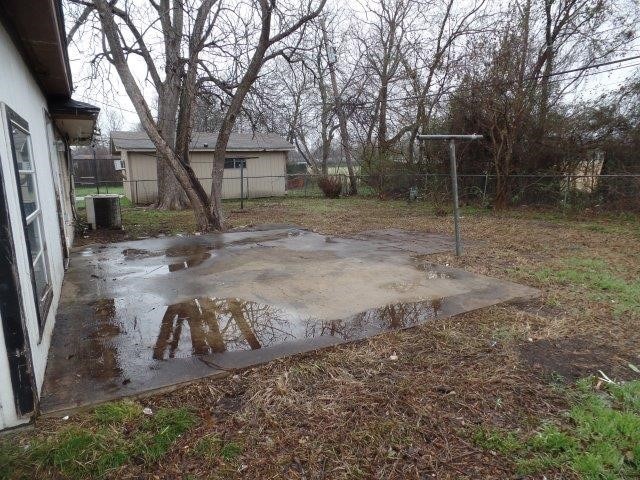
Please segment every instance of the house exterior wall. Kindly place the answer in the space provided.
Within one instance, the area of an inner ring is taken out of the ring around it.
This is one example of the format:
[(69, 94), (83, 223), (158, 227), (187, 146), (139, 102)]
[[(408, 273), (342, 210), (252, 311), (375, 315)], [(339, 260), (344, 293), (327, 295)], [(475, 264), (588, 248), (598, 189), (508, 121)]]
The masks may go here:
[[(286, 152), (227, 152), (227, 157), (240, 157), (247, 158), (244, 174), (244, 192), (245, 198), (249, 198), (285, 195), (286, 173)], [(136, 204), (149, 204), (156, 201), (157, 189), (156, 156), (149, 152), (142, 152), (122, 151), (121, 155), (125, 162), (125, 195)], [(190, 157), (191, 165), (196, 175), (207, 192), (211, 191), (211, 172), (213, 164), (213, 152), (191, 152)], [(240, 198), (241, 187), (240, 182), (240, 169), (224, 169), (222, 194), (224, 199)]]
[[(0, 56), (2, 63), (0, 74), (0, 157), (4, 186), (11, 226), (28, 340), (30, 346), (34, 377), (39, 393), (42, 385), (57, 306), (59, 300), (64, 270), (64, 258), (55, 190), (65, 188), (60, 183), (60, 176), (65, 175), (64, 168), (58, 165), (58, 155), (52, 156), (55, 147), (47, 130), (46, 100), (5, 29), (0, 24)], [(38, 325), (36, 305), (31, 280), (30, 260), (26, 244), (20, 203), (6, 115), (6, 106), (28, 122), (37, 189), (42, 216), (43, 231), (53, 296), (41, 335)], [(11, 381), (8, 375), (7, 353), (3, 335), (0, 328), (0, 429), (13, 426), (28, 421), (28, 418), (19, 418), (14, 405)], [(71, 211), (69, 196), (61, 200), (67, 212)], [(72, 229), (67, 228), (69, 238), (65, 241), (72, 242)]]

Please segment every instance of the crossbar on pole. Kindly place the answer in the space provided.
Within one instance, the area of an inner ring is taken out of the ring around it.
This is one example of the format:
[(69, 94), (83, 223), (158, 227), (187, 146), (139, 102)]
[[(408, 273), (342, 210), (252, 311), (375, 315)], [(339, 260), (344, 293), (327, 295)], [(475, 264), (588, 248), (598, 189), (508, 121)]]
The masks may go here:
[(453, 139), (468, 140), (479, 140), (483, 138), (483, 136), (478, 134), (462, 135), (458, 135), (436, 134), (430, 135), (432, 134), (420, 134), (416, 137), (421, 140), (449, 140)]

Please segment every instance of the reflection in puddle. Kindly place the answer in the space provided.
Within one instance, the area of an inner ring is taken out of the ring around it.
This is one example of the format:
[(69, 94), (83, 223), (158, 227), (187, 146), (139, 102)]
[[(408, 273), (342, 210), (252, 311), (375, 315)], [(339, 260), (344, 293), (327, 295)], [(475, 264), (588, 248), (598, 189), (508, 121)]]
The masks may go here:
[(211, 257), (210, 250), (214, 249), (214, 245), (196, 244), (194, 245), (180, 245), (168, 248), (165, 252), (166, 257), (172, 258), (177, 257), (184, 257), (183, 261), (169, 264), (169, 272), (173, 272), (198, 266)]
[(95, 328), (90, 334), (88, 338), (88, 347), (85, 352), (86, 360), (82, 363), (88, 371), (86, 372), (90, 377), (103, 380), (108, 380), (113, 379), (120, 375), (122, 370), (119, 364), (119, 357), (117, 349), (114, 345), (110, 344), (107, 340), (117, 336), (122, 333), (120, 326), (115, 322), (116, 316), (116, 308), (114, 299), (101, 299), (92, 304), (95, 314)]
[(159, 333), (153, 351), (153, 358), (157, 360), (174, 357), (179, 348), (183, 327), (187, 326), (190, 333), (191, 346), (193, 355), (201, 355), (213, 353), (222, 353), (228, 350), (250, 349), (254, 350), (262, 347), (263, 342), (269, 344), (276, 338), (284, 339), (279, 326), (283, 322), (277, 310), (267, 305), (261, 305), (254, 302), (246, 302), (235, 299), (220, 299), (201, 297), (167, 307), (162, 319)]
[[(311, 341), (319, 337), (335, 337), (341, 340), (352, 340), (386, 330), (410, 327), (439, 316), (444, 304), (441, 298), (419, 302), (394, 304), (368, 310), (341, 320), (324, 321), (297, 317), (295, 313), (267, 305), (234, 298), (223, 298), (197, 297), (187, 301), (143, 312), (138, 305), (117, 302), (113, 299), (105, 299), (94, 303), (94, 317), (93, 332), (89, 335), (92, 361), (96, 362), (92, 376), (102, 378), (113, 378), (121, 372), (119, 362), (130, 363), (131, 357), (160, 360), (197, 355), (221, 354), (232, 351), (247, 351), (270, 347), (294, 341)], [(135, 348), (131, 348), (132, 339), (138, 339)]]
[(355, 315), (345, 320), (317, 321), (308, 321), (305, 337), (310, 338), (321, 336), (337, 336), (344, 340), (350, 340), (360, 338), (365, 334), (369, 334), (390, 329), (406, 328), (420, 324), (429, 319), (436, 318), (443, 308), (443, 298), (438, 298), (427, 301), (394, 304), (383, 307), (371, 309)]
[(169, 264), (169, 272), (173, 272), (185, 269), (194, 267), (199, 265), (212, 256), (209, 252), (203, 252), (201, 253), (189, 256), (183, 261)]
[[(143, 264), (137, 271), (130, 275), (140, 276), (159, 275), (191, 268), (201, 264), (206, 260), (212, 257), (211, 251), (216, 246), (212, 244), (195, 244), (193, 245), (180, 245), (168, 248), (164, 253), (166, 257), (172, 259), (173, 261), (167, 265), (163, 264), (156, 266), (147, 266)], [(121, 252), (127, 260), (141, 260), (161, 256), (163, 253), (150, 251), (144, 249), (128, 248)], [(179, 259), (179, 261), (174, 260)]]
[(122, 254), (128, 259), (136, 259), (152, 257), (157, 255), (145, 249), (127, 248), (122, 251)]

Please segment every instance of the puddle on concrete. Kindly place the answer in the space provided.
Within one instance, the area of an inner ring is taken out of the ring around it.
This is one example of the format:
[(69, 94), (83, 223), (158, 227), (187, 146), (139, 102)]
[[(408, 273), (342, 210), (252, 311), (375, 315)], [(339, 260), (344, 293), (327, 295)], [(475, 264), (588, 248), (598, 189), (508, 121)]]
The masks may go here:
[(185, 257), (182, 261), (169, 264), (168, 268), (169, 272), (173, 272), (194, 267), (201, 264), (212, 256), (211, 251), (213, 249), (213, 245), (208, 245), (199, 244), (195, 245), (177, 246), (166, 249), (165, 253), (166, 257), (170, 258), (181, 257)]
[[(171, 305), (155, 308), (145, 314), (138, 311), (122, 299), (105, 299), (94, 302), (95, 330), (89, 337), (92, 341), (91, 347), (96, 355), (105, 357), (96, 365), (105, 369), (99, 374), (100, 378), (121, 372), (114, 358), (113, 351), (131, 344), (132, 339), (136, 339), (137, 358), (143, 357), (152, 360), (163, 360), (244, 350), (256, 350), (299, 340), (309, 340), (324, 336), (337, 337), (341, 340), (352, 340), (386, 330), (410, 327), (437, 317), (443, 306), (443, 299), (439, 298), (421, 302), (401, 303), (370, 309), (342, 320), (323, 321), (297, 317), (294, 312), (268, 305), (234, 298), (221, 298), (199, 297)], [(130, 353), (121, 355), (121, 362), (129, 362)]]
[(457, 277), (450, 272), (446, 272), (442, 270), (439, 266), (430, 262), (425, 261), (421, 259), (414, 258), (414, 264), (417, 269), (426, 272), (426, 279), (454, 279)]
[[(181, 258), (181, 260), (169, 264), (167, 269), (163, 266), (151, 269), (145, 268), (138, 272), (133, 273), (133, 276), (146, 276), (150, 274), (164, 274), (194, 267), (199, 265), (213, 256), (213, 251), (229, 247), (246, 247), (250, 248), (264, 246), (264, 243), (300, 236), (302, 232), (296, 231), (283, 231), (267, 235), (253, 236), (227, 241), (219, 239), (204, 243), (180, 243), (169, 247), (162, 251), (152, 251), (144, 249), (130, 248), (121, 251), (126, 260), (142, 260), (157, 257), (164, 255), (168, 258)], [(89, 256), (93, 254), (92, 250), (82, 251), (83, 256)]]
[(194, 267), (199, 265), (203, 263), (207, 259), (211, 258), (211, 253), (205, 252), (200, 254), (187, 257), (184, 261), (170, 264), (168, 268), (169, 268), (169, 272), (173, 272)]
[[(94, 246), (74, 252), (74, 263), (67, 274), (58, 312), (41, 404), (43, 412), (96, 402), (170, 386), (223, 371), (263, 363), (281, 357), (364, 338), (390, 330), (409, 327), (511, 299), (531, 296), (532, 289), (434, 265), (413, 255), (451, 249), (451, 241), (437, 236), (374, 232), (369, 238), (351, 239), (281, 229), (185, 237), (172, 237), (120, 244), (102, 249)], [(411, 238), (418, 239), (404, 249)]]
[(159, 252), (151, 251), (144, 249), (131, 248), (127, 248), (122, 251), (122, 255), (128, 260), (135, 260), (151, 258), (157, 257), (162, 254)]
[(120, 356), (117, 348), (110, 340), (117, 337), (123, 333), (121, 327), (116, 323), (117, 314), (115, 299), (102, 299), (91, 304), (94, 311), (94, 323), (89, 333), (83, 354), (83, 372), (92, 378), (104, 381), (111, 381), (123, 374), (120, 365)]

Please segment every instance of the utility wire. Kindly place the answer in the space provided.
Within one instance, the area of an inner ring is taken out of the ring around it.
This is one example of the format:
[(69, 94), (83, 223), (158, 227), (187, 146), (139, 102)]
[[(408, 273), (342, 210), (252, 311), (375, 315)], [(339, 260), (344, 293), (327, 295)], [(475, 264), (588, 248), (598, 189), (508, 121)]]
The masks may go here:
[[(548, 75), (544, 75), (525, 77), (522, 81), (529, 81), (541, 79), (547, 77), (553, 77), (570, 73), (580, 72), (613, 64), (640, 59), (640, 55), (624, 59), (571, 69), (552, 73)], [(418, 95), (414, 94), (400, 97), (391, 97), (387, 99), (388, 103), (407, 100), (418, 100), (433, 97), (439, 97), (453, 95), (457, 90), (459, 86), (446, 91), (438, 93), (428, 93), (424, 95)], [(640, 65), (640, 63), (619, 66), (618, 67), (601, 71), (565, 78), (552, 80), (548, 83), (557, 83), (615, 71)], [(492, 87), (496, 87), (514, 85), (518, 83), (514, 81), (505, 81), (493, 83), (485, 82), (479, 82), (479, 86)], [(356, 106), (375, 105), (378, 100), (363, 101), (347, 103), (352, 106)]]
[[(640, 55), (604, 62), (598, 64), (588, 65), (551, 73), (547, 75), (542, 75), (525, 77), (522, 81), (527, 81), (538, 80), (547, 77), (556, 77), (556, 76), (585, 71), (606, 66), (627, 62), (640, 59)], [(456, 92), (458, 87), (454, 87), (453, 89), (438, 93), (430, 93), (423, 95), (410, 95), (399, 97), (392, 97), (387, 99), (387, 103), (410, 100), (417, 100), (434, 97), (439, 97), (452, 95)], [(615, 68), (605, 70), (551, 81), (548, 83), (557, 83), (589, 76), (612, 72), (631, 67), (640, 66), (640, 62), (629, 65), (622, 65)], [(86, 97), (89, 102), (97, 103), (124, 112), (131, 113), (137, 115), (136, 111), (117, 106), (104, 101), (99, 100)], [(350, 106), (358, 106), (375, 105), (378, 100), (367, 100), (355, 102), (345, 102)], [(506, 86), (518, 83), (514, 81), (504, 81), (506, 82), (485, 83), (485, 87), (493, 87)], [(321, 102), (306, 102), (307, 105), (318, 106), (322, 106)]]

